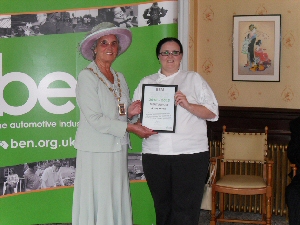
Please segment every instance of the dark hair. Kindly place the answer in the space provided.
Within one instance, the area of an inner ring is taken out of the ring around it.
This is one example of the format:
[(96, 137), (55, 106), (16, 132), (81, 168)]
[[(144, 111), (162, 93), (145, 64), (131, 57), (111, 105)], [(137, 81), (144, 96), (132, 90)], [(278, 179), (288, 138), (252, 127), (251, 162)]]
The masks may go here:
[(259, 39), (256, 43), (256, 45), (258, 45), (262, 44), (262, 41), (260, 40)]
[(32, 169), (36, 166), (37, 166), (37, 163), (27, 163), (28, 167)]
[(175, 42), (179, 45), (180, 49), (180, 53), (183, 53), (183, 48), (181, 43), (177, 38), (171, 37), (166, 37), (168, 38), (164, 38), (159, 41), (156, 48), (156, 55), (158, 59), (159, 57), (157, 56), (159, 56), (162, 45), (166, 43), (167, 42)]

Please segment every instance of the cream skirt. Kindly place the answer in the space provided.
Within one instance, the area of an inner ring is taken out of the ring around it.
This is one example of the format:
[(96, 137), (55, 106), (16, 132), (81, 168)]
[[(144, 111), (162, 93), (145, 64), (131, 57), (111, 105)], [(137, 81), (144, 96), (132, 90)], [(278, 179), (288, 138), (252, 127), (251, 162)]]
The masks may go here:
[(132, 213), (130, 192), (129, 185), (127, 161), (127, 147), (123, 146), (121, 151), (113, 153), (97, 153), (78, 150), (77, 152), (76, 167), (76, 174), (74, 186), (74, 190), (72, 216), (72, 225), (132, 225)]

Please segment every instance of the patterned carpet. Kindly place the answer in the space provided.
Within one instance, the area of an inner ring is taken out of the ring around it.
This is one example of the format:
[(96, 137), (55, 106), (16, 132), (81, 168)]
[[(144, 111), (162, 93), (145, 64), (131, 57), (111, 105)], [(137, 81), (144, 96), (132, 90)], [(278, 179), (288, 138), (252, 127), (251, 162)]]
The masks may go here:
[[(225, 211), (225, 218), (242, 218), (254, 220), (260, 220), (261, 218), (261, 214), (250, 213), (234, 212), (227, 211), (226, 213)], [(200, 214), (199, 225), (209, 225), (210, 221), (210, 211), (208, 211), (202, 210)], [(272, 218), (272, 225), (287, 225), (289, 224), (285, 217), (286, 216), (277, 216), (273, 215)], [(222, 225), (227, 225), (231, 224), (234, 225), (239, 225), (242, 223), (218, 223)]]
[[(228, 217), (233, 218), (231, 217), (240, 218), (245, 218), (253, 220), (259, 220), (261, 219), (261, 215), (260, 214), (248, 213), (237, 212), (233, 212), (227, 211), (229, 212), (225, 212), (225, 217)], [(210, 211), (208, 211), (202, 210), (200, 214), (199, 225), (209, 225), (210, 223)], [(272, 218), (272, 225), (287, 225), (289, 224), (284, 216), (277, 216), (273, 215)], [(221, 225), (230, 225), (228, 224), (235, 225), (241, 225), (241, 223), (218, 223)], [(70, 223), (66, 223), (62, 224), (60, 223), (57, 223), (53, 224), (46, 224), (49, 225), (71, 225)], [(35, 224), (38, 225), (46, 225), (44, 224)]]

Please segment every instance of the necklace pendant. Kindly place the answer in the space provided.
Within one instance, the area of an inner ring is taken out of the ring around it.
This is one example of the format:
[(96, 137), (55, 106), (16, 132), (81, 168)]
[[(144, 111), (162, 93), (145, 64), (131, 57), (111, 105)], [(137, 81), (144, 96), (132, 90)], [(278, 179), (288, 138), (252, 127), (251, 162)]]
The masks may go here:
[(119, 115), (122, 116), (126, 115), (126, 108), (124, 103), (119, 103), (118, 105)]

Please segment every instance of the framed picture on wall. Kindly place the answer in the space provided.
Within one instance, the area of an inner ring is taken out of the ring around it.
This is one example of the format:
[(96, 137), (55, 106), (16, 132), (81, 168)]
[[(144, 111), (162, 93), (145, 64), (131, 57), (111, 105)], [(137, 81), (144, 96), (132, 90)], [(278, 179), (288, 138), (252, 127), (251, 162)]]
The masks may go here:
[(234, 24), (233, 31), (233, 74), (232, 81), (251, 81), (274, 82), (280, 82), (280, 56), (281, 34), (281, 15), (278, 14), (274, 15), (249, 15), (245, 16), (237, 15), (233, 17)]

